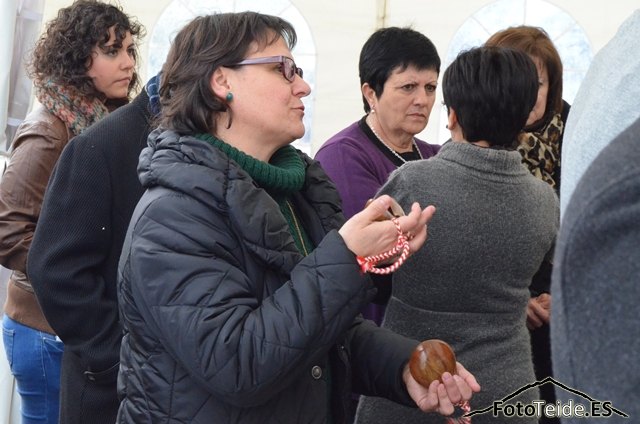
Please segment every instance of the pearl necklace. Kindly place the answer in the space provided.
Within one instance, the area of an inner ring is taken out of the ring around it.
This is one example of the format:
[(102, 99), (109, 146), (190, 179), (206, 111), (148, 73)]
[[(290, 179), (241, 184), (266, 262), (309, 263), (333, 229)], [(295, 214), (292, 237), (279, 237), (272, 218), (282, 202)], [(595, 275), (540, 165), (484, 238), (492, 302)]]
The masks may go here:
[[(407, 162), (401, 155), (392, 148), (385, 142), (383, 140), (370, 123), (366, 119), (365, 121), (371, 130), (374, 135), (381, 143), (384, 146), (403, 163), (403, 164)], [(424, 159), (420, 150), (419, 149), (415, 140), (413, 137), (412, 142), (413, 147), (416, 150), (420, 158), (420, 159)]]

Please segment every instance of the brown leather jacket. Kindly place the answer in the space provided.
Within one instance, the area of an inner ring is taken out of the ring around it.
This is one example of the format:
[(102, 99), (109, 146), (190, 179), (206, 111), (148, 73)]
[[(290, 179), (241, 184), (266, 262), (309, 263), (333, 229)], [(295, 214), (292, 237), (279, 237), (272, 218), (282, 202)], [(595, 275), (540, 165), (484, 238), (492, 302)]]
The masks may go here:
[(4, 311), (12, 319), (26, 326), (53, 334), (53, 330), (47, 322), (38, 304), (34, 293), (26, 274), (28, 251), (30, 247), (40, 212), (48, 180), (61, 153), (71, 136), (65, 124), (41, 106), (30, 113), (18, 129), (12, 145), (10, 160), (0, 182), (0, 265), (13, 271), (10, 278)]

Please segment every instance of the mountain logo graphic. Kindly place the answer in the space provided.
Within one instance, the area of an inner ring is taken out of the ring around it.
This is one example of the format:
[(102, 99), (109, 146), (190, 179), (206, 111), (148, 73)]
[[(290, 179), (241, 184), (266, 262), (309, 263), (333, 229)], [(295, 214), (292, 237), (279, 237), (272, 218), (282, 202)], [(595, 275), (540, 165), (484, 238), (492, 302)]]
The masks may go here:
[[(551, 417), (606, 417), (615, 414), (621, 417), (630, 418), (626, 413), (614, 407), (610, 401), (602, 401), (595, 399), (587, 394), (564, 384), (551, 377), (547, 377), (544, 379), (525, 386), (510, 394), (500, 400), (494, 401), (492, 405), (483, 409), (475, 410), (466, 413), (463, 417), (471, 417), (492, 412), (494, 416), (526, 416), (531, 417), (536, 416), (539, 418), (544, 415)], [(560, 401), (555, 404), (547, 404), (543, 401), (534, 401), (533, 404), (523, 405), (521, 402), (516, 405), (506, 403), (524, 392), (547, 383), (551, 383), (564, 390), (585, 400), (588, 406), (579, 403), (575, 404), (573, 399), (563, 405)]]

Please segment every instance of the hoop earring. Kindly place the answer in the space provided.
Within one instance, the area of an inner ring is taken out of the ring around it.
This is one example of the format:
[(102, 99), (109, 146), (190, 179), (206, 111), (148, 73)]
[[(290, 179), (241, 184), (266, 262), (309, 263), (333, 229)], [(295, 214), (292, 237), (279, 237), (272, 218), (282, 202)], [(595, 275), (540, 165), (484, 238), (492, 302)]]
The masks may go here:
[(226, 95), (226, 100), (229, 104), (233, 99), (233, 97), (234, 97), (232, 92), (228, 92)]
[(229, 130), (232, 124), (232, 114), (231, 109), (227, 109), (228, 113), (228, 118), (227, 125), (224, 127)]

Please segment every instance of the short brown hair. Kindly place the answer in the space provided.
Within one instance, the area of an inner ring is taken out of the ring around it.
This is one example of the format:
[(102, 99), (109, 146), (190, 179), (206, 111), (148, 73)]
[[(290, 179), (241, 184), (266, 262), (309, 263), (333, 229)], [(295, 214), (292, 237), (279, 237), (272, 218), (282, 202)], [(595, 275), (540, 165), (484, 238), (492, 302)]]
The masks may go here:
[(223, 13), (197, 17), (184, 27), (175, 37), (162, 70), (160, 92), (162, 109), (161, 126), (181, 134), (214, 133), (216, 129), (216, 115), (227, 110), (227, 102), (215, 95), (210, 86), (210, 79), (215, 70), (222, 66), (232, 66), (244, 59), (252, 43), (256, 42), (260, 46), (271, 45), (280, 38), (284, 39), (290, 49), (294, 47), (297, 39), (295, 31), (290, 23), (278, 17), (254, 12)]

